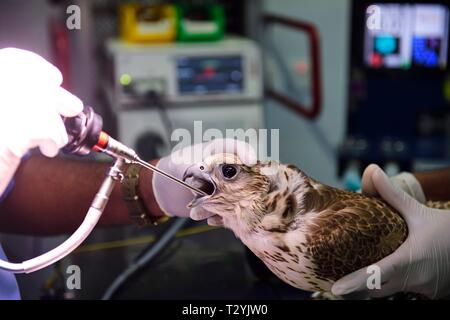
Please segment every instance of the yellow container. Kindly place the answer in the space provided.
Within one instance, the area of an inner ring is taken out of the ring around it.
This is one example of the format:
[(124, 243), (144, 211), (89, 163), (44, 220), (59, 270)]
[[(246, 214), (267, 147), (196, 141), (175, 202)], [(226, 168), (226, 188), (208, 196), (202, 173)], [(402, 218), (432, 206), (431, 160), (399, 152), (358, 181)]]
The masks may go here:
[(176, 34), (176, 11), (174, 5), (151, 5), (129, 4), (120, 5), (119, 11), (120, 15), (119, 27), (120, 25), (120, 36), (124, 41), (133, 42), (149, 43), (160, 42), (167, 42), (174, 41)]

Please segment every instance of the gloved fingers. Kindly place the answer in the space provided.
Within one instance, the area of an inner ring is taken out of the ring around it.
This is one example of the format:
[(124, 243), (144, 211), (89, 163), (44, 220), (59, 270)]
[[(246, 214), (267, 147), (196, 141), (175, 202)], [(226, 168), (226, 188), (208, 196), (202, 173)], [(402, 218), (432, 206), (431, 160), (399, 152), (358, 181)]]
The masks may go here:
[(249, 165), (254, 165), (257, 161), (257, 155), (255, 149), (249, 144), (243, 141), (235, 139), (215, 139), (204, 148), (203, 153), (203, 158), (207, 158), (209, 156), (221, 153), (232, 153), (238, 156), (238, 157), (244, 164)]
[(19, 83), (31, 83), (35, 86), (43, 88), (47, 88), (49, 86), (57, 86), (61, 85), (63, 78), (61, 72), (53, 65), (42, 57), (32, 52), (25, 50), (14, 48), (6, 48), (1, 50), (0, 51), (0, 56), (2, 61), (2, 73), (10, 75), (7, 79), (9, 83), (15, 83), (19, 81)]
[(409, 195), (416, 200), (422, 204), (426, 203), (426, 198), (424, 192), (420, 183), (414, 175), (408, 172), (403, 172), (389, 179), (393, 182), (393, 184), (398, 186)]
[(343, 277), (334, 283), (331, 290), (334, 295), (345, 295), (349, 294), (353, 292), (358, 292), (367, 289), (367, 280), (368, 276), (366, 268), (362, 268), (347, 275)]
[(47, 115), (48, 122), (45, 127), (44, 132), (41, 132), (40, 139), (38, 137), (35, 141), (35, 146), (37, 145), (43, 154), (48, 157), (53, 157), (57, 155), (59, 151), (59, 149), (66, 145), (68, 141), (68, 138), (66, 130), (62, 120), (58, 113), (53, 112), (49, 112)]
[(386, 257), (375, 264), (360, 269), (343, 277), (334, 283), (332, 287), (332, 293), (335, 295), (345, 295), (354, 292), (366, 291), (379, 280), (379, 284), (386, 283), (394, 278), (397, 269), (394, 264), (392, 254)]
[(372, 179), (372, 175), (374, 171), (378, 168), (380, 168), (378, 166), (374, 164), (369, 164), (371, 165), (367, 166), (363, 173), (362, 178), (362, 193), (369, 195), (375, 196), (378, 195), (377, 191), (374, 186)]
[(83, 104), (81, 100), (77, 97), (61, 87), (57, 87), (55, 94), (55, 104), (57, 112), (62, 116), (71, 117), (78, 115), (83, 109)]
[(212, 226), (216, 226), (218, 227), (223, 226), (223, 219), (222, 217), (218, 215), (214, 215), (207, 219), (207, 221), (208, 225)]
[(192, 208), (190, 211), (190, 217), (194, 220), (198, 221), (202, 220), (207, 219), (215, 215), (215, 214), (208, 211), (204, 209), (200, 206), (199, 206)]
[(383, 199), (396, 209), (403, 216), (407, 223), (409, 225), (414, 222), (414, 218), (424, 205), (415, 200), (405, 192), (398, 187), (392, 184), (386, 174), (378, 167), (372, 172), (372, 179), (374, 187)]
[(57, 148), (57, 146), (55, 142), (51, 140), (42, 140), (37, 143), (42, 154), (48, 157), (55, 157), (58, 153), (59, 148)]

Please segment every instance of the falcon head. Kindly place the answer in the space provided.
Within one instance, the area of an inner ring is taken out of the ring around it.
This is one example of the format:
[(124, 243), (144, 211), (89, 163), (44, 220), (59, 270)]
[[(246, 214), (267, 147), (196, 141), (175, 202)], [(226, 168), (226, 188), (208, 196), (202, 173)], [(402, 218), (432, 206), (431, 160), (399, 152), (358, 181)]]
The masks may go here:
[[(204, 191), (209, 195), (203, 197), (195, 193), (193, 201), (187, 206), (191, 208), (199, 206), (210, 212), (217, 214), (223, 217), (224, 221), (239, 220), (248, 218), (256, 212), (263, 210), (264, 206), (263, 200), (269, 191), (270, 187), (270, 182), (267, 176), (262, 173), (262, 165), (258, 163), (252, 166), (248, 166), (242, 163), (236, 155), (232, 154), (218, 154), (208, 158), (202, 163), (191, 166), (185, 173), (184, 180), (191, 185)], [(245, 213), (248, 213), (249, 217), (245, 217)]]

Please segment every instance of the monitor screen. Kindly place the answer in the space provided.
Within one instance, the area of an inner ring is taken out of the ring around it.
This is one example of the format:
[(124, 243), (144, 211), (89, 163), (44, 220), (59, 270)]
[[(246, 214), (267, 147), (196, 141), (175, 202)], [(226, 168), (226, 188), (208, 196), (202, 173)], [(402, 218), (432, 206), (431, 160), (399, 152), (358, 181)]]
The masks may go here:
[(364, 45), (364, 56), (365, 64), (371, 68), (399, 68), (408, 69), (416, 67), (435, 68), (444, 69), (447, 65), (448, 31), (449, 12), (446, 6), (438, 4), (403, 4), (373, 4), (367, 7), (366, 11)]
[(234, 55), (232, 56), (208, 56), (181, 57), (177, 59), (177, 77), (179, 94), (198, 94), (221, 93), (240, 93), (243, 89), (243, 65), (241, 56)]

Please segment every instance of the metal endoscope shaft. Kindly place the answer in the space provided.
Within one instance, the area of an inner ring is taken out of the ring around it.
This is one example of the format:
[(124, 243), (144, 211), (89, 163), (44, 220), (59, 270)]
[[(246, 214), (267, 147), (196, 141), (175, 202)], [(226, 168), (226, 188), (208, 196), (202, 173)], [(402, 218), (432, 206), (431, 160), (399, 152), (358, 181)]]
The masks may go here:
[(199, 194), (203, 196), (209, 195), (205, 192), (190, 185), (182, 180), (179, 179), (169, 174), (146, 162), (139, 158), (134, 158), (132, 161), (146, 168), (164, 176), (165, 177)]
[(114, 158), (123, 158), (135, 163), (164, 176), (169, 179), (203, 196), (209, 195), (207, 193), (188, 184), (182, 180), (175, 177), (140, 159), (134, 150), (109, 136), (106, 132), (102, 131), (103, 121), (101, 117), (94, 112), (93, 108), (89, 106), (85, 106), (82, 112), (75, 117), (66, 118), (62, 117), (68, 134), (69, 142), (63, 149), (66, 153), (81, 155), (85, 155), (89, 153), (93, 150), (105, 153)]

